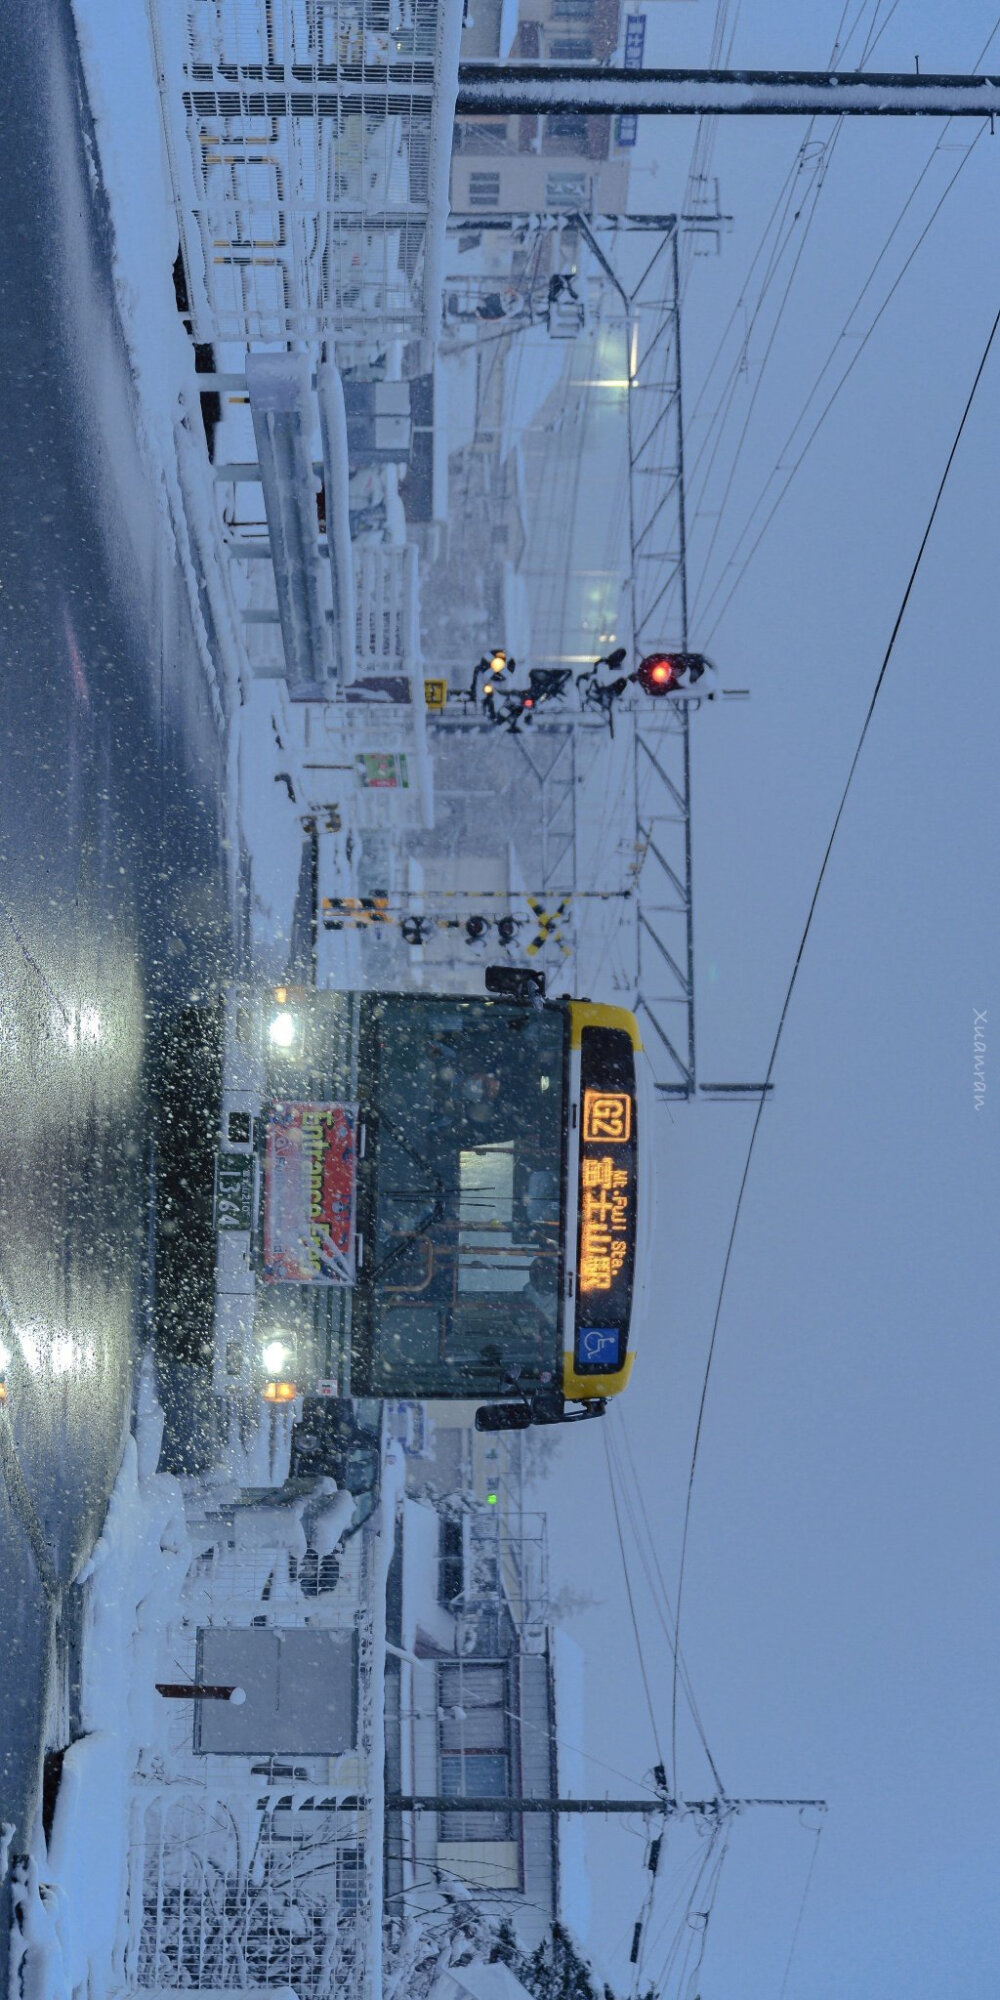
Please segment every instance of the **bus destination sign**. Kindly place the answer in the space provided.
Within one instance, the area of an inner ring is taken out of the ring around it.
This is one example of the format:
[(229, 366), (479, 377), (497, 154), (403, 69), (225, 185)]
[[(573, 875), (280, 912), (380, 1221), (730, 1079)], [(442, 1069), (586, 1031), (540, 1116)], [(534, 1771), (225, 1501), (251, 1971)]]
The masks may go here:
[(263, 1270), (268, 1281), (348, 1286), (355, 1280), (356, 1107), (335, 1103), (279, 1101), (270, 1107), (266, 1129)]
[(636, 1189), (634, 1092), (632, 1088), (606, 1087), (588, 1081), (586, 1057), (589, 1037), (585, 1035), (579, 1178), (577, 1294), (575, 1364), (579, 1372), (615, 1372), (623, 1363), (631, 1294)]

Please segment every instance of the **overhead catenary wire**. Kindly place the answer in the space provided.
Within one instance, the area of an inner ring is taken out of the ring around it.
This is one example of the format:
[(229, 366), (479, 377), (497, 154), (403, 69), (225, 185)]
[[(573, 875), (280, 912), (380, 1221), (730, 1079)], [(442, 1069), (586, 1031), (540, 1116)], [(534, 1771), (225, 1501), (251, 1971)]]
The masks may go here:
[[(764, 253), (780, 211), (782, 216), (777, 243), (771, 248), (749, 320), (744, 330), (739, 353), (721, 392), (723, 398), (731, 395), (742, 371), (748, 343), (785, 247), (780, 237), (794, 189), (809, 147), (817, 119), (811, 118), (777, 194), (752, 256), (738, 297), (719, 339), (688, 420), (689, 427), (697, 422), (705, 399), (737, 317), (746, 304), (757, 266)], [(832, 72), (838, 68), (853, 36), (853, 27), (843, 45), (840, 39), (850, 0), (846, 0), (825, 68)], [(898, 4), (896, 0), (878, 34), (871, 39), (881, 0), (876, 0), (875, 17), (857, 66), (862, 69), (876, 47)], [(713, 416), (705, 439), (689, 460), (689, 476), (696, 472), (722, 407), (721, 402)], [(819, 144), (820, 157), (827, 152), (832, 142), (828, 139)], [(841, 120), (832, 136), (833, 141), (842, 127)]]
[(888, 640), (822, 858), (776, 1028), (749, 1141), (726, 1248), (703, 1375), (687, 1482), (676, 1593), (676, 1637), (671, 1698), (671, 1766), (676, 1784), (680, 1636), (693, 1495), (708, 1392), (722, 1311), (742, 1207), (761, 1123), (790, 1006), (816, 910), (843, 815), (895, 646), (973, 404), (1000, 326), (998, 310), (987, 337), (946, 460)]
[[(645, 1550), (633, 1515), (632, 1524), (650, 1591), (651, 1600), (673, 1658), (677, 1647), (676, 1623), (646, 1512), (641, 1484), (636, 1473), (622, 1413), (619, 1426), (629, 1460), (635, 1492), (645, 1531)], [(718, 1791), (724, 1798), (725, 1787), (709, 1745), (690, 1674), (681, 1656), (679, 1670), (690, 1712)], [(610, 1435), (612, 1452), (614, 1448), (614, 1432)], [(623, 1493), (625, 1505), (629, 1507), (628, 1495)]]
[(814, 1829), (814, 1844), (807, 1871), (803, 1891), (794, 1925), (778, 2000), (785, 2000), (792, 1964), (796, 1950), (818, 1856), (820, 1840), (824, 1829), (822, 1824)]
[[(753, 309), (709, 427), (691, 466), (692, 478), (697, 472), (713, 437), (710, 454), (690, 511), (692, 526), (700, 515), (715, 516), (708, 548), (701, 560), (702, 582), (711, 562), (757, 402), (815, 217), (827, 174), (846, 121), (838, 119), (831, 133), (814, 145), (812, 137), (818, 120), (812, 117), (761, 236), (740, 295), (715, 354), (692, 417), (694, 422), (746, 292), (783, 200), (784, 208), (776, 242), (771, 250)], [(704, 501), (741, 375), (746, 372), (751, 337), (783, 257), (804, 214), (805, 220), (791, 270), (770, 329), (718, 507), (704, 508)], [(876, 0), (873, 17), (855, 68), (863, 71), (899, 2), (895, 0), (885, 21), (875, 34), (881, 0)], [(845, 6), (826, 68), (834, 72), (844, 58), (868, 1), (863, 0), (843, 44), (839, 41), (847, 11)], [(811, 181), (796, 200), (796, 184), (805, 166), (811, 169)], [(794, 200), (796, 204), (788, 221), (788, 210)]]
[[(847, 336), (847, 328), (902, 218), (898, 218), (819, 375), (799, 416), (783, 446), (717, 580), (699, 609), (703, 625), (726, 584), (727, 573), (738, 563), (737, 572), (704, 634), (703, 643), (708, 646), (766, 535), (806, 457), (940, 213), (955, 184), (988, 126), (984, 124), (964, 153), (871, 322), (857, 344), (786, 475), (763, 522), (746, 554), (738, 560), (738, 552), (765, 502), (773, 477), (783, 469), (783, 462), (838, 347)], [(913, 189), (906, 205), (913, 199)]]
[[(857, 342), (832, 391), (791, 465), (786, 467), (787, 457), (843, 341), (850, 337), (849, 328), (927, 176), (953, 122), (948, 120), (926, 159), (872, 265), (832, 345), (714, 584), (705, 596), (708, 581), (704, 574), (694, 594), (694, 612), (701, 617), (706, 645), (710, 642), (785, 498), (803, 462), (966, 165), (990, 124), (985, 121), (965, 150), (867, 329)], [(751, 546), (740, 561), (739, 552), (766, 502), (774, 478), (784, 470), (785, 478)], [(972, 67), (972, 74), (978, 73), (1000, 28), (998, 15)], [(710, 625), (705, 624), (734, 566), (737, 570)], [(866, 51), (871, 55), (891, 17), (891, 13)]]
[(608, 1442), (606, 1432), (604, 1438), (605, 1458), (612, 1500), (613, 1513), (622, 1565), (622, 1571), (635, 1643), (654, 1743), (661, 1768), (665, 1766), (665, 1762), (639, 1628), (621, 1522), (618, 1500), (612, 1475)]

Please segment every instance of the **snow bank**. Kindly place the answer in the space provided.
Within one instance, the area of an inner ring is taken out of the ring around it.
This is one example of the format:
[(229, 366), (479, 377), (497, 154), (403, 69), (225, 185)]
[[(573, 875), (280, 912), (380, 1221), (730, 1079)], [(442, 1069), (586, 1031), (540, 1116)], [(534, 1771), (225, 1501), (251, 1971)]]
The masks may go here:
[[(371, 1589), (373, 1610), (370, 1671), (373, 1694), (372, 1738), (368, 1752), (369, 1770), (375, 1774), (385, 1771), (385, 1706), (384, 1701), (387, 1631), (387, 1610), (386, 1595), (389, 1570), (394, 1552), (396, 1515), (405, 1487), (405, 1457), (399, 1445), (391, 1444), (386, 1450), (383, 1467), (380, 1508), (374, 1545), (376, 1553)], [(381, 1864), (385, 1835), (384, 1785), (374, 1784), (369, 1798), (367, 1847), (371, 1856), (378, 1857), (370, 1871), (371, 1893), (367, 1911), (368, 1927), (369, 2000), (382, 2000), (383, 1936), (383, 1873)]]
[(85, 1734), (66, 1751), (43, 1881), (34, 1860), (28, 1864), (18, 1890), (22, 1902), (20, 1991), (34, 2000), (59, 2000), (64, 1993), (99, 1996), (123, 1985), (124, 1923), (129, 1815), (128, 1790), (140, 1748), (158, 1744), (164, 1724), (163, 1701), (155, 1692), (155, 1680), (173, 1677), (163, 1644), (191, 1558), (179, 1485), (172, 1477), (149, 1469), (161, 1416), (144, 1382), (137, 1439), (129, 1438), (101, 1537), (77, 1581), (84, 1589), (80, 1720)]
[(165, 466), (173, 457), (173, 433), (180, 383), (194, 379), (193, 356), (177, 311), (171, 275), (180, 240), (166, 160), (146, 7), (107, 0), (73, 0), (73, 11), (97, 140), (100, 178), (109, 203), (114, 235), (114, 276), (139, 399), (139, 422), (154, 460)]
[[(205, 678), (219, 730), (235, 705), (244, 670), (242, 643), (234, 621), (229, 583), (219, 554), (211, 473), (201, 433), (200, 399), (192, 346), (177, 309), (172, 277), (180, 235), (165, 149), (154, 60), (146, 7), (117, 0), (73, 0), (73, 11), (98, 149), (92, 175), (106, 197), (112, 225), (115, 292), (131, 366), (137, 433), (154, 478), (164, 517), (186, 585)], [(229, 826), (231, 884), (234, 896), (237, 855), (236, 827)]]
[(262, 979), (279, 984), (286, 976), (292, 935), (294, 907), (303, 850), (303, 800), (299, 795), (299, 775), (293, 737), (294, 725), (280, 682), (262, 680), (249, 688), (246, 703), (233, 722), (237, 749), (237, 784), (239, 819), (252, 857), (253, 899), (251, 921), (253, 961)]

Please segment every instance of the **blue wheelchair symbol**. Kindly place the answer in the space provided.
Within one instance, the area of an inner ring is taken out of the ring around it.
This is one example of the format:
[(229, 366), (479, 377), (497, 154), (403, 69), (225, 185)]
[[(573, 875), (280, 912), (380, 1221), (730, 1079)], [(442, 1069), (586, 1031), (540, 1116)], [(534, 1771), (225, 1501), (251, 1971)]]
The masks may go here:
[(578, 1336), (579, 1358), (590, 1365), (600, 1364), (614, 1368), (618, 1366), (620, 1336), (618, 1328), (588, 1328), (582, 1330)]

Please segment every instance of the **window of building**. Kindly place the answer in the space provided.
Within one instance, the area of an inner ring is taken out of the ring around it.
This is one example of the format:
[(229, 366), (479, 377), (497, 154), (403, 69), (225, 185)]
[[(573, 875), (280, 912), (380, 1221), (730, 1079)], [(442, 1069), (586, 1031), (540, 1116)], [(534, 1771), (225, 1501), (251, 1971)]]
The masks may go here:
[(571, 150), (578, 153), (585, 153), (587, 145), (587, 117), (579, 113), (557, 113), (547, 117), (545, 123), (545, 140), (558, 143), (561, 150)]
[(465, 1579), (464, 1548), (462, 1520), (443, 1517), (439, 1525), (440, 1599), (445, 1605), (449, 1605), (463, 1593)]
[(508, 1722), (508, 1696), (506, 1672), (502, 1664), (461, 1663), (440, 1666), (438, 1683), (440, 1779), (441, 1793), (458, 1801), (464, 1796), (497, 1798), (498, 1810), (464, 1813), (458, 1808), (441, 1814), (440, 1839), (444, 1842), (496, 1841), (511, 1838), (510, 1813), (499, 1803), (511, 1795), (511, 1767)]
[(471, 172), (469, 180), (469, 202), (471, 208), (495, 207), (499, 204), (500, 192), (500, 172), (480, 171)]
[(593, 59), (593, 43), (591, 38), (580, 36), (552, 40), (549, 46), (548, 52), (551, 59), (556, 61), (577, 62), (589, 61)]
[(589, 23), (593, 17), (593, 0), (554, 0), (551, 18), (558, 21), (567, 21)]
[(547, 208), (579, 208), (586, 205), (588, 198), (588, 178), (585, 174), (553, 172), (547, 175), (545, 200)]
[(364, 1886), (364, 1846), (338, 1843), (336, 1850), (336, 1891), (339, 1910), (344, 1915), (354, 1915), (360, 1908)]
[(487, 154), (506, 151), (508, 143), (508, 128), (506, 119), (476, 117), (456, 121), (453, 138), (453, 150), (466, 154)]

